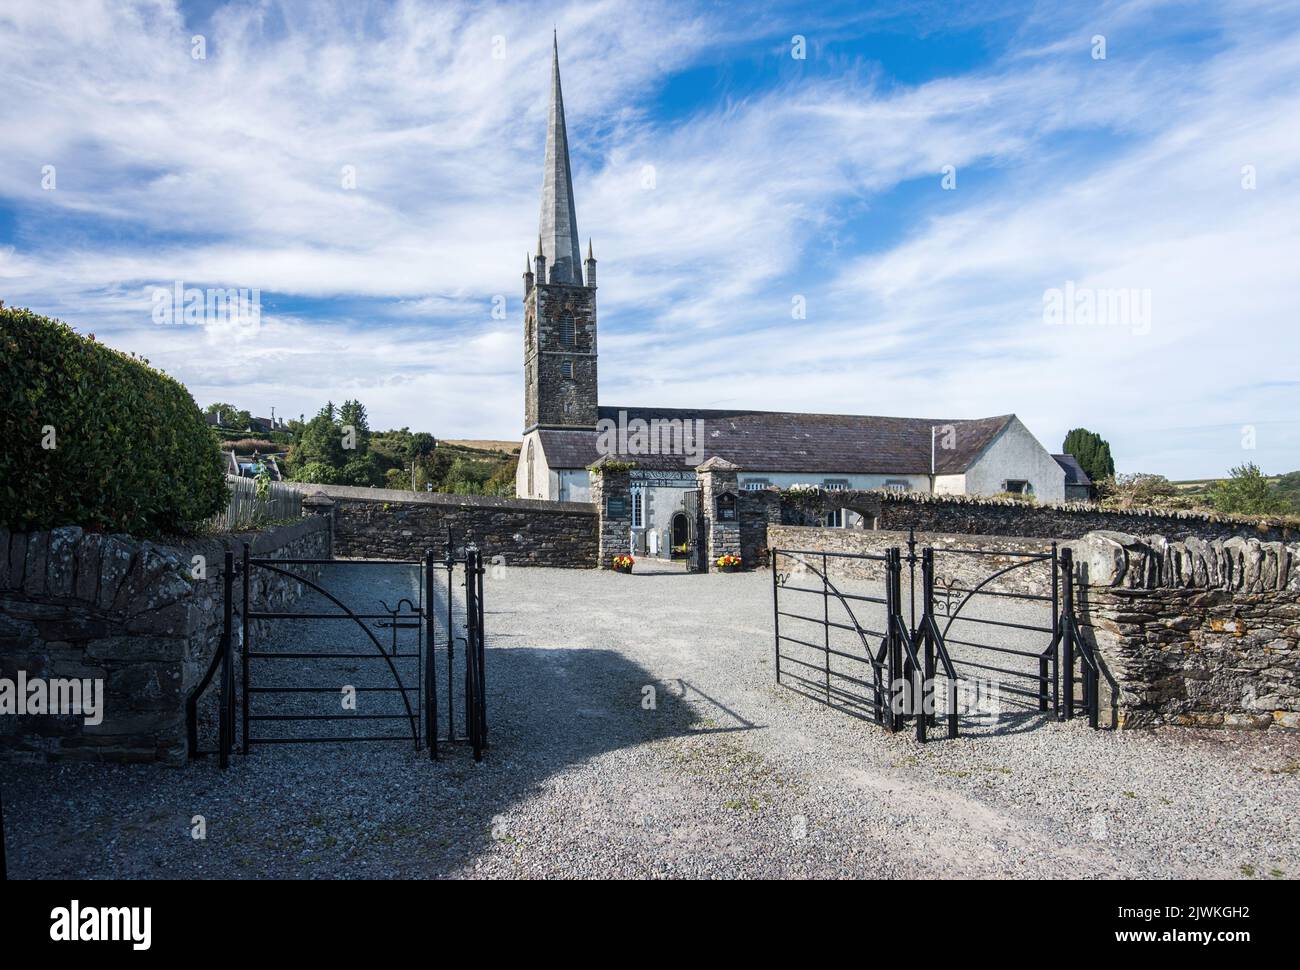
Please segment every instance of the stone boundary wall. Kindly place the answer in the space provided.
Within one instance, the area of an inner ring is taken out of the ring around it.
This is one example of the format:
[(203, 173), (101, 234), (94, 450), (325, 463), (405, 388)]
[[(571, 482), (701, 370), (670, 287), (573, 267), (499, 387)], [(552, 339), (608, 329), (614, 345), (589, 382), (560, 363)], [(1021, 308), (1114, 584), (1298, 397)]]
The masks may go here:
[[(309, 495), (303, 503), (314, 511), (327, 511), (332, 519), (333, 551), (339, 558), (420, 559), (430, 547), (442, 556), (450, 526), (458, 549), (467, 541), (476, 544), (488, 560), (514, 565), (590, 568), (597, 566), (599, 516), (595, 504), (431, 493), (356, 487), (294, 484)], [(333, 504), (332, 509), (319, 503), (317, 496), (326, 496)]]
[(1073, 544), (1078, 565), (1083, 632), (1097, 647), (1105, 669), (1103, 717), (1118, 727), (1173, 725), (1300, 729), (1300, 544), (1261, 541), (1251, 538), (1171, 541), (1163, 537), (1098, 531)]
[(1032, 505), (1003, 499), (961, 496), (935, 496), (881, 491), (876, 493), (879, 500), (878, 529), (906, 531), (910, 526), (919, 532), (1042, 537), (1060, 539), (1077, 539), (1092, 531), (1120, 531), (1144, 535), (1159, 534), (1171, 539), (1197, 538), (1210, 539), (1238, 534), (1264, 540), (1300, 539), (1300, 529), (1280, 523), (1262, 525), (1239, 517), (1186, 512), (1128, 511), (1104, 510), (1090, 504), (1074, 503)]
[[(942, 592), (945, 586), (969, 589), (1001, 570), (1020, 562), (1025, 564), (988, 583), (984, 588), (991, 591), (1029, 593), (1043, 595), (1051, 593), (1051, 566), (1049, 561), (1027, 561), (1023, 557), (998, 553), (1050, 554), (1052, 540), (1029, 537), (985, 536), (915, 533), (917, 557), (926, 546), (935, 548), (937, 588)], [(815, 552), (882, 555), (896, 545), (906, 558), (908, 531), (869, 531), (812, 526), (770, 525), (768, 529), (769, 548), (809, 550)], [(829, 576), (875, 581), (884, 579), (884, 563), (873, 560), (827, 558)], [(992, 554), (976, 556), (943, 550), (978, 548)], [(782, 572), (789, 568), (790, 561), (783, 555), (780, 561)], [(904, 587), (908, 581), (908, 572), (904, 561)], [(811, 564), (820, 570), (821, 563), (812, 557)], [(920, 587), (920, 568), (918, 563), (917, 583)]]
[[(284, 558), (328, 558), (328, 525), (324, 519), (312, 518), (259, 533), (242, 533), (169, 545), (118, 535), (92, 534), (74, 526), (34, 533), (13, 533), (0, 528), (0, 676), (15, 681), (20, 670), (30, 679), (80, 678), (101, 679), (104, 685), (103, 723), (88, 726), (82, 716), (0, 715), (0, 751), (7, 760), (36, 761), (49, 760), (158, 761), (179, 766), (187, 757), (184, 703), (209, 666), (219, 640), (222, 612), (220, 571), (227, 548), (239, 556), (245, 540), (257, 556)], [(258, 606), (277, 607), (291, 604), (303, 592), (302, 584), (260, 570), (252, 593)], [(193, 556), (205, 558), (206, 580), (193, 579)]]
[(1237, 535), (1272, 541), (1300, 538), (1300, 530), (1280, 522), (1263, 525), (1237, 517), (1137, 510), (1112, 511), (1081, 503), (1034, 505), (1003, 499), (961, 496), (935, 496), (879, 490), (810, 490), (799, 493), (771, 489), (758, 492), (741, 492), (741, 546), (746, 565), (765, 565), (765, 552), (772, 544), (766, 534), (773, 525), (818, 528), (828, 512), (846, 508), (863, 517), (861, 528), (839, 531), (906, 533), (909, 528), (929, 536), (960, 535), (1074, 540), (1094, 531), (1122, 531), (1137, 534), (1160, 534), (1172, 539), (1198, 538), (1207, 540)]

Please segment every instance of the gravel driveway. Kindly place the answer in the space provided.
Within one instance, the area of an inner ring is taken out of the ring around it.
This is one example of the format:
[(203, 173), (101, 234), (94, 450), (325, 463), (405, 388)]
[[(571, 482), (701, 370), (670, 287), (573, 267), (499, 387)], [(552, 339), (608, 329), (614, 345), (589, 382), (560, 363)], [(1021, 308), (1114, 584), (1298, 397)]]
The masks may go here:
[[(11, 875), (23, 877), (554, 877), (558, 876), (1187, 877), (1294, 878), (1300, 871), (1300, 738), (1252, 732), (1091, 732), (1081, 720), (1061, 725), (1031, 712), (1004, 715), (996, 729), (923, 746), (773, 684), (770, 573), (688, 576), (673, 567), (632, 574), (519, 568), (491, 570), (485, 582), (491, 751), (480, 765), (460, 746), (433, 765), (407, 743), (258, 747), (223, 774), (207, 761), (179, 770), (150, 766), (3, 766), (3, 785)], [(393, 604), (408, 578), (370, 572), (348, 591), (359, 600), (383, 597)], [(207, 822), (206, 839), (190, 837), (198, 814)]]

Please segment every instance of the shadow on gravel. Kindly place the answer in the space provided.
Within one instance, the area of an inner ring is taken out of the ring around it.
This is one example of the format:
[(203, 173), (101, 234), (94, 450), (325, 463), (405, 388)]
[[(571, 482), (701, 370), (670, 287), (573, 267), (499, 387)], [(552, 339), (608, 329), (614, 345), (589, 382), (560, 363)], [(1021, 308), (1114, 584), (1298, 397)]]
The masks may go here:
[[(657, 683), (645, 669), (609, 649), (488, 648), (487, 655), (490, 750), (478, 764), (464, 745), (442, 746), (438, 763), (405, 743), (255, 747), (248, 757), (236, 755), (224, 774), (209, 759), (178, 769), (147, 765), (5, 765), (2, 769), (11, 876), (19, 878), (366, 878), (472, 876), (476, 859), (489, 852), (539, 852), (536, 825), (559, 830), (561, 845), (580, 823), (546, 806), (530, 806), (527, 826), (512, 827), (512, 811), (529, 797), (567, 788), (569, 770), (608, 753), (693, 734), (755, 729), (752, 725), (684, 682)], [(603, 800), (603, 817), (633, 820), (638, 810), (635, 786), (593, 786), (585, 777), (582, 798)], [(690, 705), (712, 702), (720, 714), (700, 724)], [(191, 838), (195, 815), (205, 818), (206, 839)], [(549, 799), (556, 805), (572, 805), (571, 797)]]
[(992, 721), (976, 716), (960, 718), (960, 731), (963, 736), (995, 737), (1021, 734), (1043, 729), (1056, 721), (1054, 715), (1034, 710), (1014, 709), (1010, 711), (1004, 710)]
[[(1007, 736), (1026, 733), (1042, 729), (1057, 720), (1053, 714), (1022, 705), (1018, 701), (1005, 704), (995, 718), (980, 714), (959, 714), (959, 736), (984, 737)], [(783, 672), (782, 688), (804, 699), (827, 707), (839, 713), (876, 725), (883, 733), (886, 729), (879, 723), (868, 694), (856, 695), (831, 685), (828, 694), (826, 686)], [(940, 713), (931, 723), (930, 743), (944, 743), (947, 726), (946, 715)], [(908, 721), (899, 731), (905, 735), (915, 731), (915, 723)]]

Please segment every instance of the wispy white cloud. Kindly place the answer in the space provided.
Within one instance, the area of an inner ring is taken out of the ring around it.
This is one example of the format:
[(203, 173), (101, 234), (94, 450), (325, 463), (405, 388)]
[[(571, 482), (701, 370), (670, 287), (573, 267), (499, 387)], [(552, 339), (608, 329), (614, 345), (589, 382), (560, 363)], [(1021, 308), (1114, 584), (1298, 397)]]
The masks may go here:
[[(962, 416), (1017, 411), (1050, 446), (1078, 423), (1110, 436), (1124, 466), (1198, 476), (1250, 457), (1275, 468), (1300, 466), (1294, 395), (1297, 224), (1285, 215), (1300, 203), (1300, 32), (1295, 15), (1262, 5), (1180, 7), (1195, 20), (1195, 39), (1170, 38), (1161, 4), (1107, 4), (1081, 15), (1046, 7), (1017, 26), (999, 13), (991, 21), (1015, 42), (985, 66), (907, 86), (858, 60), (840, 70), (794, 71), (777, 49), (797, 20), (816, 56), (834, 57), (835, 27), (812, 15), (757, 9), (751, 17), (611, 1), (557, 11), (570, 133), (577, 155), (578, 218), (600, 257), (602, 399), (610, 403), (727, 404), (788, 409)], [(325, 397), (362, 396), (376, 421), (458, 435), (501, 436), (517, 431), (521, 412), (520, 272), (535, 235), (551, 24), (530, 5), (238, 3), (219, 8), (198, 28), (168, 3), (29, 3), (0, 12), (0, 121), (6, 133), (0, 200), (17, 210), (12, 253), (0, 255), (2, 296), (55, 313), (178, 374), (198, 396), (289, 413), (314, 410)], [(151, 324), (148, 287), (172, 283), (258, 287), (274, 297), (255, 339)], [(1065, 283), (1150, 289), (1154, 313), (1149, 335), (1042, 325), (1042, 292)], [(680, 117), (655, 109), (666, 79), (738, 49), (755, 49), (771, 81)], [(1239, 425), (1258, 425), (1259, 453), (1241, 453)], [(1107, 33), (1107, 60), (1088, 57), (1092, 33)], [(900, 228), (881, 215), (902, 198), (909, 208)], [(957, 166), (958, 190), (940, 189), (941, 166)], [(41, 189), (41, 166), (57, 167), (58, 189)], [(206, 61), (190, 57), (197, 29), (209, 44)], [(792, 296), (808, 300), (807, 320), (791, 318)], [(1245, 164), (1259, 173), (1255, 191), (1240, 188)], [(495, 295), (507, 297), (507, 320), (491, 315)], [(852, 27), (868, 33), (884, 12)]]

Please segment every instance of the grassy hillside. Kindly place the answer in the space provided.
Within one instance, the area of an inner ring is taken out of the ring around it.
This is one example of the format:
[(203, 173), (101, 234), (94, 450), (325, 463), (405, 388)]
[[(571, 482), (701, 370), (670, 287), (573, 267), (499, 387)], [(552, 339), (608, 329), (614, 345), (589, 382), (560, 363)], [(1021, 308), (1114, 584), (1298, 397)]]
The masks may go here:
[[(1227, 478), (1202, 479), (1174, 481), (1170, 483), (1176, 491), (1178, 503), (1213, 510), (1212, 497), (1215, 491), (1231, 480)], [(1287, 514), (1300, 515), (1300, 470), (1274, 475), (1266, 476), (1269, 492), (1281, 499), (1285, 506)]]

